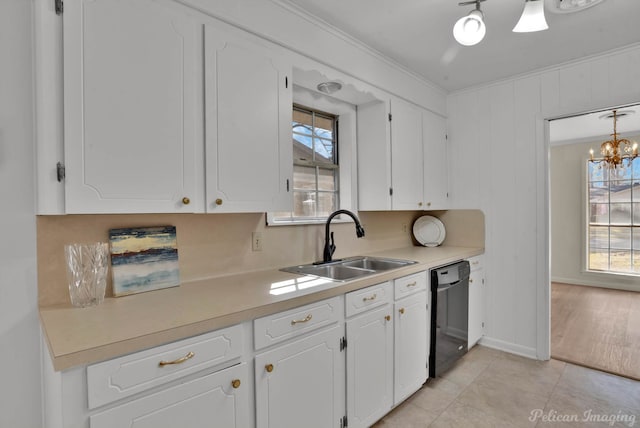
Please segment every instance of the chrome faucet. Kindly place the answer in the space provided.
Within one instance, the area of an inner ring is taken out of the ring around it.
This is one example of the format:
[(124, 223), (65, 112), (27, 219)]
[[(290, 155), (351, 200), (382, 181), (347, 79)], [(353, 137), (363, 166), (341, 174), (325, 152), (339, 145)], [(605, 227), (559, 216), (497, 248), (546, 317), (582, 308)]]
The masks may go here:
[(325, 242), (323, 254), (323, 263), (327, 263), (332, 261), (332, 256), (335, 251), (336, 247), (334, 243), (334, 239), (333, 232), (330, 233), (330, 223), (334, 217), (340, 214), (346, 214), (350, 216), (355, 222), (356, 234), (358, 238), (364, 237), (365, 232), (358, 219), (355, 214), (350, 211), (343, 209), (336, 211), (329, 215), (326, 222), (325, 231)]

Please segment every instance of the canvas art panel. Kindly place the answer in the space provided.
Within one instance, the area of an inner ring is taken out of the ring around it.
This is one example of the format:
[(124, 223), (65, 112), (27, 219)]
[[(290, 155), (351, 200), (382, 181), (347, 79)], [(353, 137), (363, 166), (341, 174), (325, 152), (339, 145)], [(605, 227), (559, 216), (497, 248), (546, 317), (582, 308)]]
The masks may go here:
[(111, 248), (111, 254), (113, 289), (114, 297), (161, 289), (179, 285), (179, 271), (177, 243), (175, 226), (161, 226), (159, 227), (129, 228), (110, 229), (109, 233)]

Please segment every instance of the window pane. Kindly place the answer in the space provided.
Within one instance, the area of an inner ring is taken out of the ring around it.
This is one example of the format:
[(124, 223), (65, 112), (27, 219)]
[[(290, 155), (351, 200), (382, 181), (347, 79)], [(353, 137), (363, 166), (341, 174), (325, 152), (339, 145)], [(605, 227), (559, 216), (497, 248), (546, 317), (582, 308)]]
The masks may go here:
[(590, 202), (595, 203), (608, 203), (609, 199), (608, 186), (608, 182), (591, 182), (589, 188), (589, 198)]
[(591, 226), (589, 229), (589, 244), (590, 248), (609, 248), (609, 228), (606, 226)]
[(633, 184), (631, 191), (632, 193), (632, 201), (635, 202), (640, 202), (640, 183), (637, 181), (636, 180)]
[(633, 254), (633, 271), (636, 273), (640, 273), (640, 251), (634, 251)]
[(337, 209), (337, 198), (335, 193), (323, 192), (318, 192), (318, 216), (326, 217), (330, 214)]
[(313, 124), (312, 119), (312, 113), (311, 111), (295, 108), (293, 110), (293, 124), (295, 128), (296, 123), (299, 124), (308, 125), (310, 128)]
[(608, 170), (601, 165), (603, 164), (598, 163), (588, 162), (588, 171), (589, 181), (595, 182), (598, 181), (608, 181)]
[(316, 162), (333, 164), (335, 163), (334, 156), (334, 145), (332, 140), (320, 139), (315, 139), (314, 149), (315, 153), (315, 158)]
[(640, 179), (640, 158), (635, 158), (632, 163), (632, 170), (633, 172), (632, 177), (638, 179)]
[(601, 270), (605, 271), (609, 269), (608, 250), (606, 249), (591, 249), (589, 253), (589, 270)]
[(294, 197), (294, 206), (293, 217), (316, 217), (316, 196), (315, 192), (294, 191), (293, 195)]
[(631, 225), (631, 203), (612, 203), (610, 206), (610, 223), (618, 225)]
[(610, 258), (610, 270), (618, 272), (632, 272), (631, 257), (632, 251), (611, 251)]
[(590, 223), (595, 224), (609, 224), (609, 204), (590, 204)]
[(611, 202), (631, 202), (631, 180), (617, 180), (610, 182), (610, 198), (609, 196)]
[(627, 227), (611, 227), (610, 230), (610, 245), (609, 245), (611, 249), (631, 249), (631, 228)]
[(330, 170), (326, 169), (318, 168), (319, 172), (318, 177), (318, 189), (326, 191), (337, 191), (336, 175), (338, 171), (334, 169)]
[(309, 167), (294, 165), (293, 188), (297, 190), (304, 190), (308, 189), (315, 190), (316, 188), (316, 167)]

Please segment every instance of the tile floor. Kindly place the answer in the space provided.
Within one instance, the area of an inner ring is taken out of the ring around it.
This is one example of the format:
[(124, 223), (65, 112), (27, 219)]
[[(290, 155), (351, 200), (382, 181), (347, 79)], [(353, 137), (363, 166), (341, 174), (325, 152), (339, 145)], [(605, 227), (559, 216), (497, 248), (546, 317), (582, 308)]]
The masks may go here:
[(555, 360), (545, 362), (532, 360), (480, 346), (476, 346), (448, 372), (441, 377), (429, 380), (425, 386), (376, 424), (375, 428), (469, 427), (506, 428), (529, 427), (640, 427), (640, 382)]

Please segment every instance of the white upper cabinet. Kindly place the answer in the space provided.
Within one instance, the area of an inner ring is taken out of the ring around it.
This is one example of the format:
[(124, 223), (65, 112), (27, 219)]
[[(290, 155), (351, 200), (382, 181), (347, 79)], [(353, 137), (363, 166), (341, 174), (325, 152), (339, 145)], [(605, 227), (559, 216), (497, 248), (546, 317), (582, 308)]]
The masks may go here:
[(358, 209), (366, 211), (391, 210), (391, 154), (390, 139), (389, 102), (377, 101), (363, 105), (359, 105), (357, 111), (357, 126), (358, 190)]
[(201, 56), (198, 49), (198, 25), (185, 14), (172, 8), (166, 3), (148, 0), (80, 0), (66, 3), (63, 16), (64, 78), (64, 145), (66, 173), (65, 191), (66, 213), (172, 212), (187, 212), (202, 211), (202, 206), (198, 207), (197, 183), (196, 152), (202, 149), (201, 120), (202, 108), (197, 94), (202, 91)]
[(423, 208), (427, 210), (449, 209), (448, 198), (448, 161), (446, 127), (446, 120), (442, 117), (428, 111), (422, 111), (422, 136), (424, 156), (424, 204)]
[(389, 210), (428, 210), (448, 208), (448, 175), (446, 137), (446, 120), (442, 117), (397, 98), (392, 98), (389, 103), (381, 101), (358, 106), (358, 187), (359, 209), (364, 211)]
[(422, 129), (422, 111), (418, 107), (398, 99), (393, 98), (391, 102), (391, 148), (392, 192), (392, 210), (412, 210), (423, 209), (423, 164)]
[(205, 32), (206, 178), (206, 212), (245, 212), (286, 211), (292, 209), (291, 183), (292, 173), (292, 98), (291, 65), (282, 59), (273, 46), (247, 33), (228, 27), (216, 27), (205, 25)]

